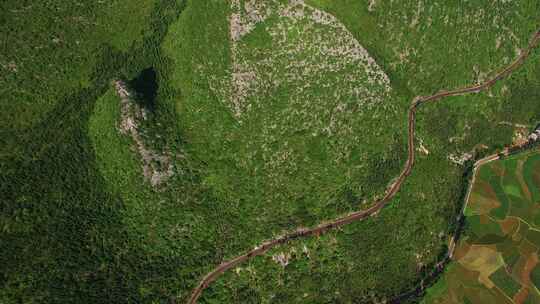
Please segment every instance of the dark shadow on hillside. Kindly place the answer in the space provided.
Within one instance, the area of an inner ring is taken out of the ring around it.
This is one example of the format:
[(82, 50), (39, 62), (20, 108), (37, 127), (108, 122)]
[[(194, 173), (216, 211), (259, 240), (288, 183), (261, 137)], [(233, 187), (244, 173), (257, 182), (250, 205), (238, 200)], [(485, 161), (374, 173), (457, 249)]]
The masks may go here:
[(153, 67), (145, 69), (135, 78), (129, 82), (129, 86), (136, 92), (138, 101), (147, 109), (153, 111), (155, 107), (156, 98), (159, 87), (157, 79), (157, 74)]

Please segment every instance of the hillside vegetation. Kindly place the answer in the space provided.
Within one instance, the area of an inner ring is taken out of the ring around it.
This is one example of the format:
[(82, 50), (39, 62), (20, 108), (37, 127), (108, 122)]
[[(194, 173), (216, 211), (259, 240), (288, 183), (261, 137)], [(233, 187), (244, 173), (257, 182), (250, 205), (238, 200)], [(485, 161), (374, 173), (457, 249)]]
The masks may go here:
[[(220, 263), (286, 231), (311, 226), (371, 205), (398, 174), (406, 158), (406, 114), (412, 98), (481, 81), (516, 57), (540, 23), (540, 5), (535, 1), (478, 1), (456, 4), (445, 1), (209, 0), (120, 2), (5, 1), (1, 5), (0, 83), (4, 93), (0, 102), (0, 251), (0, 303), (183, 303), (201, 277)], [(420, 108), (418, 115), (418, 163), (397, 198), (377, 216), (318, 237), (292, 242), (248, 262), (221, 277), (203, 293), (200, 303), (371, 303), (391, 299), (416, 287), (445, 252), (455, 218), (461, 208), (470, 158), (495, 151), (511, 141), (517, 123), (532, 127), (540, 120), (540, 56), (537, 50), (521, 70), (486, 93), (457, 97)], [(127, 112), (115, 81), (125, 82), (132, 104)], [(152, 183), (152, 169), (168, 173), (164, 183)], [(409, 296), (401, 302), (416, 300)]]

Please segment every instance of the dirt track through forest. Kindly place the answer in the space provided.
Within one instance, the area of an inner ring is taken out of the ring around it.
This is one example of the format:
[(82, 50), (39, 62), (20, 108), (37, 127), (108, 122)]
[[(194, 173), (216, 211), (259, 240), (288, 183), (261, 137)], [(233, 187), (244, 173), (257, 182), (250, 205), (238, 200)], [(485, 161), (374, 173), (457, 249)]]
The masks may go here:
[(203, 291), (223, 273), (235, 267), (253, 257), (265, 254), (268, 250), (277, 246), (299, 238), (323, 234), (329, 230), (344, 226), (353, 222), (359, 221), (376, 214), (384, 207), (388, 204), (401, 188), (402, 185), (411, 172), (415, 161), (415, 145), (414, 141), (415, 133), (416, 111), (420, 105), (439, 101), (443, 98), (447, 97), (464, 95), (470, 93), (478, 93), (491, 87), (500, 80), (508, 76), (524, 63), (529, 56), (532, 50), (537, 47), (540, 41), (540, 28), (532, 37), (527, 48), (509, 65), (490, 79), (480, 84), (450, 91), (442, 91), (430, 96), (418, 96), (414, 98), (408, 111), (408, 157), (404, 167), (397, 179), (386, 192), (383, 198), (375, 202), (373, 206), (365, 210), (354, 212), (348, 215), (319, 225), (313, 228), (307, 229), (302, 228), (269, 241), (265, 242), (252, 250), (223, 263), (203, 277), (199, 283), (193, 290), (190, 298), (187, 304), (196, 304)]

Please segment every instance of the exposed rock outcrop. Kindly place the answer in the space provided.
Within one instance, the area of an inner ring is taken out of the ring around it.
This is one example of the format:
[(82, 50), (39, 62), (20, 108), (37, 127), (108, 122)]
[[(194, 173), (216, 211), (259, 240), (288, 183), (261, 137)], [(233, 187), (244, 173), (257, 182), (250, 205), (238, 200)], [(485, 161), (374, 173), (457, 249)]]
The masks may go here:
[(131, 137), (135, 145), (135, 148), (141, 158), (143, 174), (145, 178), (152, 186), (156, 188), (164, 184), (174, 173), (174, 167), (170, 153), (166, 151), (158, 151), (150, 147), (146, 144), (140, 131), (140, 122), (146, 120), (148, 115), (147, 111), (135, 102), (133, 94), (129, 90), (127, 84), (120, 80), (116, 80), (114, 84), (117, 95), (120, 97), (121, 109), (121, 115), (119, 125), (119, 131), (123, 134)]

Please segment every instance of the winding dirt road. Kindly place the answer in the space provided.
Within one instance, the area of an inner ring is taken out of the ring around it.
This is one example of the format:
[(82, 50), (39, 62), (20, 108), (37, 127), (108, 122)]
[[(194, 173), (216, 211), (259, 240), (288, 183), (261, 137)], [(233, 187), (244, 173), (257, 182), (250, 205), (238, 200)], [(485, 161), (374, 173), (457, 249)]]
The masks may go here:
[(508, 76), (519, 67), (520, 67), (529, 56), (532, 50), (537, 47), (540, 42), (540, 28), (532, 37), (527, 48), (509, 65), (490, 79), (481, 84), (450, 91), (442, 91), (430, 96), (418, 96), (414, 98), (408, 111), (408, 157), (404, 167), (397, 179), (387, 190), (383, 198), (375, 202), (373, 206), (365, 210), (354, 212), (346, 216), (338, 218), (332, 221), (321, 224), (313, 228), (308, 229), (302, 228), (264, 243), (250, 251), (243, 254), (231, 260), (223, 262), (212, 271), (203, 277), (199, 283), (194, 289), (187, 304), (196, 304), (203, 291), (223, 273), (253, 257), (265, 254), (268, 250), (277, 246), (299, 238), (323, 234), (329, 230), (344, 226), (353, 222), (359, 221), (376, 214), (391, 201), (401, 188), (402, 185), (411, 172), (415, 162), (415, 132), (416, 112), (419, 106), (423, 104), (432, 103), (436, 102), (446, 97), (464, 95), (470, 93), (478, 93), (491, 87), (500, 80)]

